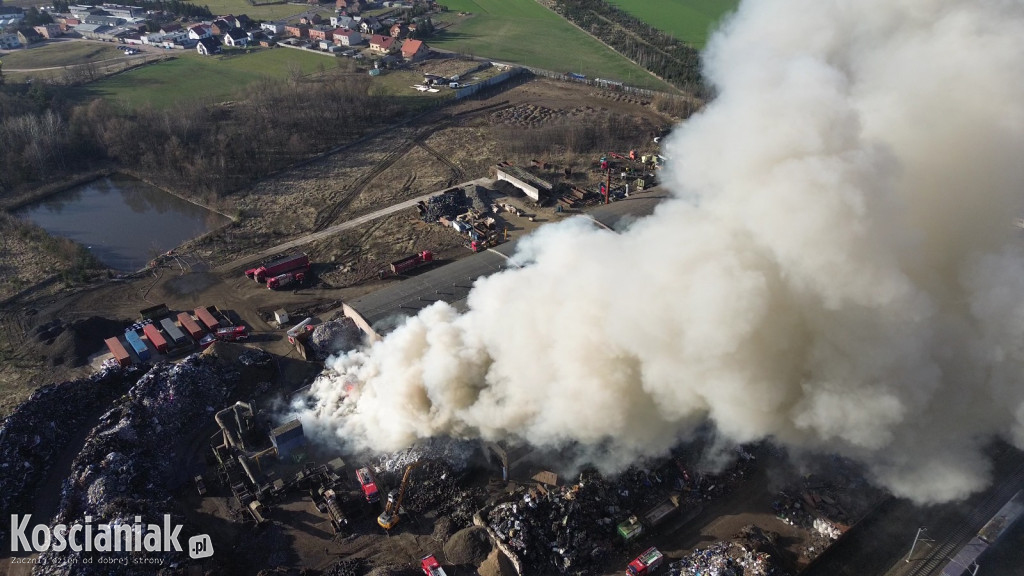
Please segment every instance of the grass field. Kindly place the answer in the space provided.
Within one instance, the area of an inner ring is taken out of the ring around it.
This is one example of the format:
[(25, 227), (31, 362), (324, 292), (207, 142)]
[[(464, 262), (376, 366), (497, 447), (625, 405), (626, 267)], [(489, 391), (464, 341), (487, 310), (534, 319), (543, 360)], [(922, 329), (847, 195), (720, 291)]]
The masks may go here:
[(114, 59), (124, 60), (128, 57), (111, 45), (88, 42), (65, 41), (42, 44), (38, 44), (30, 48), (13, 51), (3, 56), (4, 67), (5, 71), (75, 65)]
[(245, 87), (261, 78), (286, 78), (297, 65), (304, 75), (315, 72), (322, 66), (328, 70), (338, 65), (334, 58), (292, 49), (279, 48), (273, 49), (254, 50), (250, 53), (212, 57), (204, 57), (192, 52), (181, 53), (177, 58), (116, 75), (78, 88), (75, 95), (78, 99), (109, 98), (125, 102), (130, 106), (151, 105), (155, 107), (166, 107), (183, 100), (196, 98), (222, 100), (230, 99), (239, 94)]
[[(303, 13), (309, 6), (305, 4), (276, 4), (252, 6), (245, 0), (190, 0), (194, 4), (208, 7), (214, 15), (221, 15), (232, 14), (236, 15), (245, 14), (253, 19), (276, 20)], [(51, 5), (52, 0), (4, 0), (4, 5), (17, 6), (25, 8), (32, 6), (37, 7)], [(317, 8), (316, 11), (322, 14), (333, 14), (333, 4)]]
[(698, 48), (704, 47), (711, 32), (725, 15), (735, 10), (741, 0), (607, 0), (626, 12), (663, 31)]
[[(561, 72), (575, 72), (591, 77), (598, 77), (621, 81), (629, 84), (661, 90), (673, 90), (669, 85), (655, 78), (641, 68), (572, 25), (534, 0), (444, 0), (450, 11), (442, 20), (453, 24), (428, 41), (429, 45), (443, 49)], [(470, 12), (470, 16), (458, 16), (459, 11)]]

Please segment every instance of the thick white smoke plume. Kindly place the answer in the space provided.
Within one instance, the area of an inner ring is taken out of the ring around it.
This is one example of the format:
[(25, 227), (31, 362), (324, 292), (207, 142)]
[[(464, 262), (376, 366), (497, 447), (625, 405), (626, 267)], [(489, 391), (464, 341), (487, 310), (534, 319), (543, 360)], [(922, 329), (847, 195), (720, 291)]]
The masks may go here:
[[(720, 94), (703, 113), (680, 126), (667, 141), (668, 186), (676, 196), (622, 235), (600, 230), (580, 219), (545, 228), (521, 245), (525, 267), (478, 280), (464, 315), (436, 303), (373, 346), (334, 361), (337, 376), (317, 381), (305, 421), (364, 447), (388, 451), (434, 435), (517, 437), (543, 447), (577, 443), (602, 447), (610, 467), (664, 451), (709, 418), (723, 437), (739, 443), (767, 438), (790, 448), (843, 454), (863, 462), (877, 483), (921, 502), (957, 499), (985, 485), (990, 468), (978, 448), (995, 434), (1024, 447), (1024, 242), (1015, 228), (1024, 181), (1024, 2), (1005, 0), (757, 0), (744, 5), (706, 50), (706, 72)], [(355, 389), (346, 401), (343, 382)]]

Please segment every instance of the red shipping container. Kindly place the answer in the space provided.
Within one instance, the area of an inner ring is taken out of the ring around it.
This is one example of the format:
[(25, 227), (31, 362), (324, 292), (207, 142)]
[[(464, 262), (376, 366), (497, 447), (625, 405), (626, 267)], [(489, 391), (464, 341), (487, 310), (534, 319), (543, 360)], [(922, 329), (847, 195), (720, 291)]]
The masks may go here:
[(213, 331), (219, 328), (220, 326), (219, 322), (214, 317), (205, 307), (197, 307), (195, 311), (196, 318), (209, 330)]
[(180, 312), (177, 317), (180, 326), (193, 338), (198, 341), (202, 337), (203, 331), (188, 312)]
[(167, 349), (167, 344), (166, 340), (155, 325), (151, 324), (146, 324), (143, 329), (144, 333), (154, 347), (161, 353), (166, 353)]
[(106, 345), (120, 366), (128, 366), (131, 362), (130, 357), (128, 353), (117, 337), (113, 337), (105, 340)]

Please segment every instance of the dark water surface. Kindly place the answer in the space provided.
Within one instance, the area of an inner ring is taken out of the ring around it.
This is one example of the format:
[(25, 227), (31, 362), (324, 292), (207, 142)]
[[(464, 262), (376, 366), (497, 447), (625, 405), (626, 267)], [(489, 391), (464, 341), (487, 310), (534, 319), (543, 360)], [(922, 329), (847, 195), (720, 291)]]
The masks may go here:
[(154, 256), (165, 252), (191, 239), (229, 222), (226, 217), (181, 199), (149, 184), (124, 175), (113, 175), (51, 196), (16, 211), (16, 215), (38, 225), (53, 235), (69, 238), (85, 246), (106, 265), (118, 270), (131, 271), (143, 268)]

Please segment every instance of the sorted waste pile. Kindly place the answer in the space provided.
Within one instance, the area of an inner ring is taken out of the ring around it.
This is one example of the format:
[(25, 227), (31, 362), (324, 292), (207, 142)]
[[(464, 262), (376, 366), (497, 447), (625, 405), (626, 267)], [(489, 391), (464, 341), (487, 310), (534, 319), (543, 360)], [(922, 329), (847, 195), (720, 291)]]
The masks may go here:
[(317, 359), (324, 360), (333, 355), (355, 349), (362, 342), (362, 332), (352, 319), (345, 317), (322, 323), (313, 330), (309, 343)]
[[(33, 502), (38, 496), (37, 491), (53, 463), (67, 447), (70, 440), (89, 418), (127, 390), (145, 371), (141, 365), (125, 368), (108, 368), (88, 377), (45, 386), (38, 389), (0, 424), (0, 501), (0, 509), (12, 513), (29, 513)], [(0, 541), (9, 542), (8, 522), (0, 523)]]
[(375, 466), (375, 471), (382, 474), (387, 473), (401, 473), (410, 464), (420, 461), (431, 460), (444, 462), (456, 472), (462, 472), (467, 469), (474, 454), (480, 448), (478, 443), (439, 437), (427, 439), (407, 449), (381, 455)]
[(268, 353), (261, 349), (257, 348), (248, 348), (238, 356), (239, 363), (246, 367), (259, 368), (266, 368), (270, 367), (273, 361), (273, 357)]
[[(85, 517), (90, 516), (93, 524), (133, 524), (135, 516), (140, 516), (144, 524), (163, 524), (164, 515), (174, 511), (173, 490), (188, 480), (186, 471), (178, 468), (173, 450), (174, 442), (191, 435), (195, 422), (208, 416), (215, 406), (222, 406), (239, 378), (236, 370), (222, 367), (215, 359), (193, 354), (178, 364), (160, 363), (144, 374), (90, 432), (81, 451), (72, 464), (71, 472), (62, 489), (62, 496), (54, 524), (85, 523)], [(97, 557), (129, 559), (130, 553), (47, 552), (42, 555), (36, 574), (73, 574), (151, 573), (187, 557), (184, 552), (144, 552), (146, 559), (160, 558), (163, 565), (128, 565), (123, 572), (112, 571), (111, 563), (94, 563)], [(179, 533), (182, 546), (187, 545), (188, 525)], [(172, 516), (172, 524), (185, 524), (180, 517)]]

